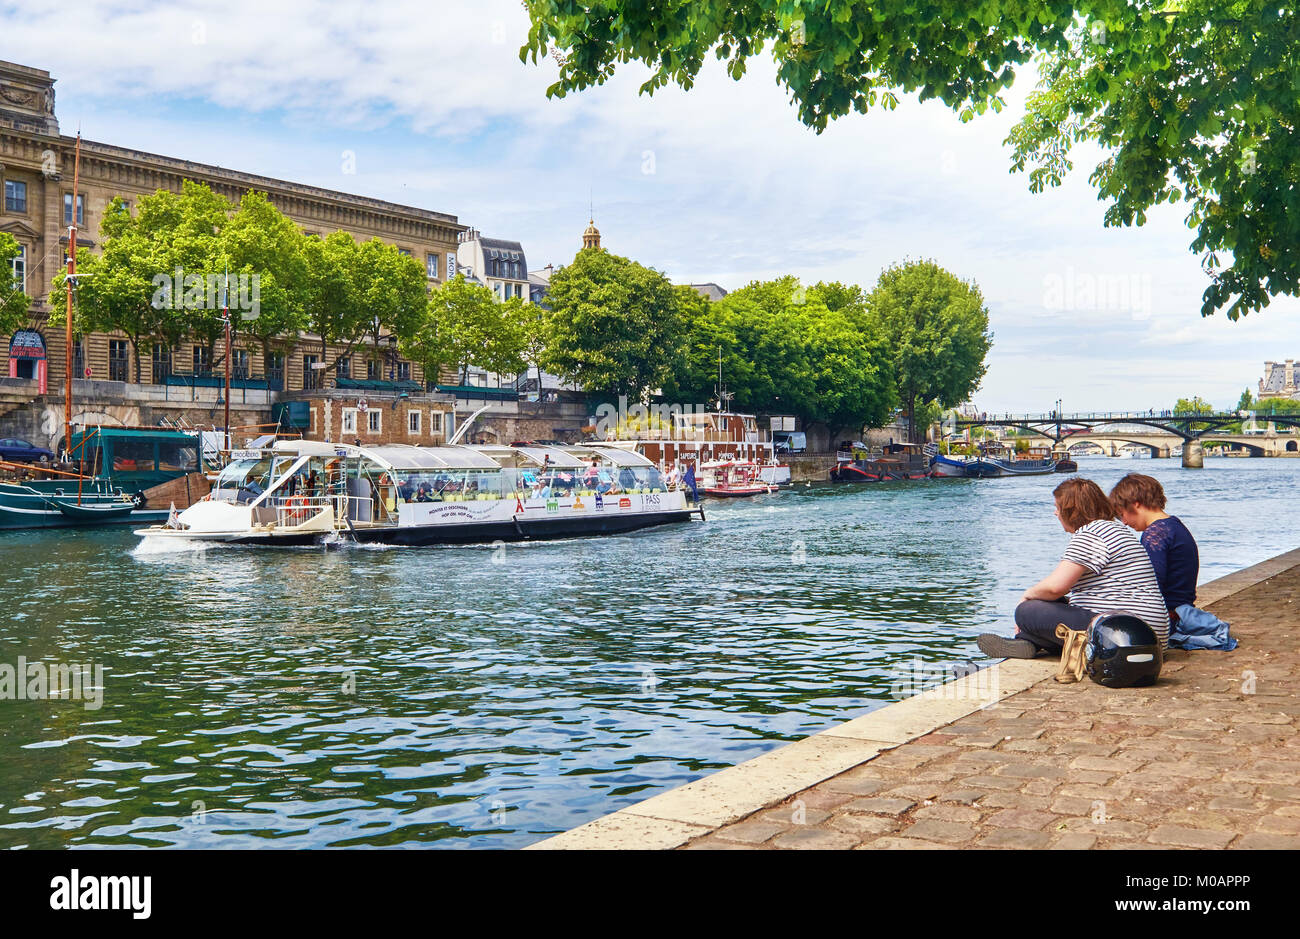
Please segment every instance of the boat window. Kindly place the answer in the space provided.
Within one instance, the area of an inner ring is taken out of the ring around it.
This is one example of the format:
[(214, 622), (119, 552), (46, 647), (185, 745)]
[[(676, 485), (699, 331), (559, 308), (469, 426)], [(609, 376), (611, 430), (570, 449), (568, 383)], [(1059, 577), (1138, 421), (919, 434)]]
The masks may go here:
[(248, 502), (260, 495), (271, 466), (269, 457), (255, 460), (241, 460), (232, 462), (223, 468), (212, 488), (211, 497), (215, 501), (238, 502)]
[(156, 467), (156, 441), (151, 439), (143, 439), (124, 437), (119, 437), (112, 440), (111, 444), (113, 456), (113, 470), (119, 472), (144, 471), (154, 471)]
[(479, 501), (504, 498), (515, 493), (513, 472), (499, 469), (447, 469), (395, 472), (399, 498), (406, 502)]
[(181, 472), (193, 472), (198, 471), (198, 449), (195, 441), (187, 440), (164, 440), (159, 442), (159, 468), (166, 471)]

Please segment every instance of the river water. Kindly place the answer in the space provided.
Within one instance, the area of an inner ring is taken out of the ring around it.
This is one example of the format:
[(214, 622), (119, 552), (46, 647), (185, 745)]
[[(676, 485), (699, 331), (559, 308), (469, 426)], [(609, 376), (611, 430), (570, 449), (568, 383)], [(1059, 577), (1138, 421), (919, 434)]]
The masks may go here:
[[(900, 686), (978, 656), (973, 636), (990, 628), (1004, 630), (1022, 589), (1053, 567), (1068, 538), (1053, 519), (1051, 491), (1061, 477), (807, 487), (707, 509), (707, 520), (618, 537), (492, 547), (262, 550), (218, 547), (202, 552), (140, 555), (128, 530), (0, 533), (0, 664), (37, 661), (103, 666), (102, 701), (0, 699), (0, 847), (119, 846), (248, 847), (401, 846), (520, 847), (889, 702)], [(1203, 581), (1297, 547), (1289, 520), (1300, 459), (1208, 459), (1203, 471), (1182, 470), (1176, 460), (1081, 459), (1080, 470), (1108, 489), (1125, 471), (1147, 471), (1164, 481), (1171, 505), (1201, 541)]]

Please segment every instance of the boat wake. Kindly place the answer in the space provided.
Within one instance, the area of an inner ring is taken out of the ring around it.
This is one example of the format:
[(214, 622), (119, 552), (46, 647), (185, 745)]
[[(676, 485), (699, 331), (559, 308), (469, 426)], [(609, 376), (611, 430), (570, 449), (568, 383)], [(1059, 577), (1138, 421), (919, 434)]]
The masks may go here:
[(172, 537), (163, 538), (159, 537), (145, 537), (130, 552), (133, 557), (151, 557), (192, 553), (196, 551), (205, 551), (212, 543), (195, 539)]

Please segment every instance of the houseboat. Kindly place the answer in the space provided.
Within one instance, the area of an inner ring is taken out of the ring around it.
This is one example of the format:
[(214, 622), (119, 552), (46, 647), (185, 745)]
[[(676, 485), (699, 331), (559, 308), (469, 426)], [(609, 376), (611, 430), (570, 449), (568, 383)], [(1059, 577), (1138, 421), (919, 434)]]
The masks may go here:
[(626, 449), (595, 445), (575, 447), (521, 446), (359, 446), (297, 440), (276, 442), (271, 448), (231, 462), (222, 470), (209, 497), (159, 525), (135, 532), (146, 541), (214, 542), (270, 546), (308, 545), (341, 541), (413, 546), (537, 539), (627, 532), (660, 524), (687, 521), (699, 510), (687, 504), (683, 490), (669, 489), (652, 461)]
[(604, 442), (608, 445), (631, 450), (645, 457), (665, 472), (676, 466), (683, 470), (695, 465), (698, 476), (704, 463), (744, 462), (758, 465), (758, 481), (778, 486), (788, 484), (791, 479), (790, 467), (777, 461), (771, 434), (760, 429), (755, 415), (721, 411), (708, 412), (672, 413), (668, 426), (633, 427)]
[(198, 437), (191, 433), (160, 428), (122, 427), (83, 427), (72, 434), (70, 452), (78, 473), (50, 468), (29, 471), (34, 478), (16, 478), (0, 481), (0, 530), (115, 524), (138, 524), (166, 519), (173, 505), (184, 508), (207, 494), (209, 486), (203, 468)]
[(979, 478), (990, 478), (1016, 476), (1045, 475), (1057, 472), (1057, 464), (1049, 450), (1042, 447), (1031, 447), (1022, 454), (1011, 448), (986, 447), (982, 451), (981, 455), (970, 464), (970, 475)]
[(836, 464), (830, 471), (830, 480), (837, 482), (869, 482), (924, 479), (930, 475), (930, 459), (923, 451), (922, 444), (900, 443), (890, 443), (873, 451), (859, 441), (844, 441), (837, 447)]

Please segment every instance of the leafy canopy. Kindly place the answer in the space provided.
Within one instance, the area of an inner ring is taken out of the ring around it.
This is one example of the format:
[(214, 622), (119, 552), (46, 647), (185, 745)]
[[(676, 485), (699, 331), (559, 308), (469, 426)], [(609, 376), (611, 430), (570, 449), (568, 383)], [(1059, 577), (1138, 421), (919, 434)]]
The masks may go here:
[(572, 263), (556, 271), (550, 283), (542, 329), (545, 337), (540, 365), (589, 392), (628, 396), (632, 400), (642, 401), (670, 380), (677, 363), (683, 316), (682, 306), (687, 288), (675, 288), (661, 273), (595, 247), (581, 250)]
[(1106, 225), (1141, 225), (1154, 205), (1182, 200), (1189, 206), (1186, 224), (1197, 232), (1189, 248), (1200, 255), (1211, 283), (1203, 295), (1202, 315), (1226, 308), (1231, 319), (1267, 305), (1272, 296), (1300, 294), (1300, 149), (1293, 145), (1300, 113), (1300, 19), (1294, 4), (1268, 0), (955, 0), (921, 3), (910, 0), (675, 0), (576, 4), (562, 0), (525, 0), (533, 25), (520, 59), (537, 61), (550, 51), (560, 63), (559, 76), (547, 93), (557, 97), (606, 81), (620, 65), (637, 60), (652, 71), (640, 89), (647, 94), (672, 82), (689, 89), (709, 54), (723, 60), (731, 77), (741, 79), (752, 56), (767, 52), (777, 61), (777, 80), (792, 95), (801, 121), (821, 132), (831, 119), (877, 106), (893, 109), (899, 91), (941, 100), (964, 119), (1005, 106), (1001, 95), (1024, 65), (1035, 64), (1043, 81), (1009, 138), (1015, 170), (1027, 170), (1032, 191), (1061, 184), (1075, 143), (1094, 142), (1105, 152), (1089, 178), (1106, 205)]
[(954, 407), (969, 397), (978, 386), (986, 370), (985, 359), (993, 341), (988, 329), (988, 311), (978, 286), (961, 280), (932, 261), (911, 261), (885, 269), (866, 301), (868, 322), (890, 351), (899, 400), (913, 420), (913, 436), (921, 425), (921, 414), (933, 401), (941, 408)]

